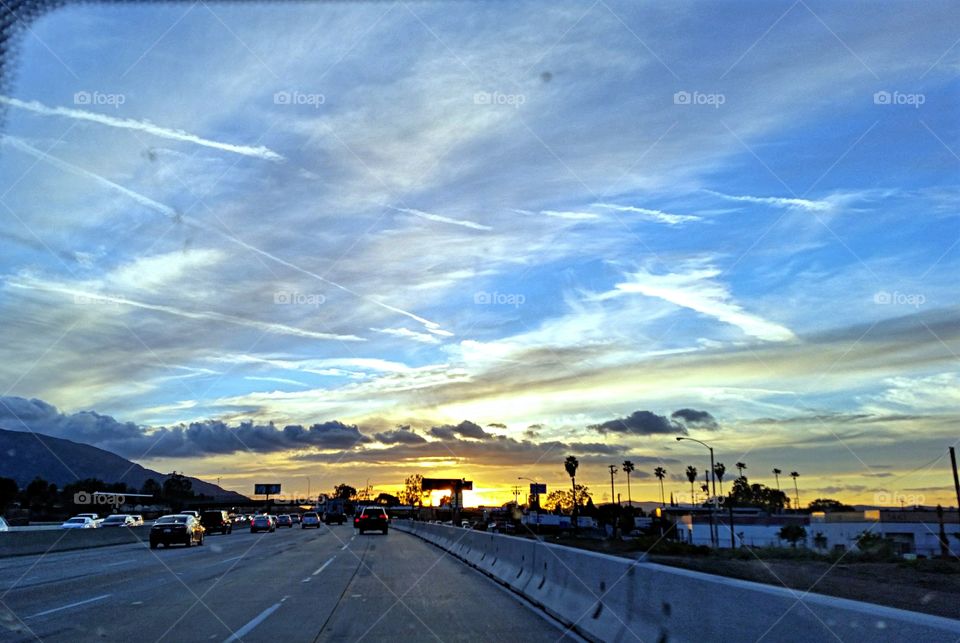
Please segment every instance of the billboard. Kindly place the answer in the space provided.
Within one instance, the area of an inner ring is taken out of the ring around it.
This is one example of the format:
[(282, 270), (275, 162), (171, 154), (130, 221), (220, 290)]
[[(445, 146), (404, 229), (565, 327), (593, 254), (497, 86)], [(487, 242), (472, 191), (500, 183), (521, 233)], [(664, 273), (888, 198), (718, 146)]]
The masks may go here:
[(422, 478), (422, 488), (424, 492), (435, 490), (453, 490), (458, 487), (462, 490), (473, 490), (473, 482), (460, 479)]
[(546, 484), (536, 483), (530, 483), (530, 494), (534, 495), (547, 494), (547, 488)]
[(255, 488), (254, 495), (270, 495), (279, 494), (281, 491), (281, 483), (267, 483), (265, 484), (255, 484)]

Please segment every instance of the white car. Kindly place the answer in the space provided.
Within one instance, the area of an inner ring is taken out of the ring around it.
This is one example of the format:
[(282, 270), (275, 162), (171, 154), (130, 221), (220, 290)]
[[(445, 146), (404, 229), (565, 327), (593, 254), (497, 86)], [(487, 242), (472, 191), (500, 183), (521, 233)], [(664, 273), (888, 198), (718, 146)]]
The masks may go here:
[(133, 521), (133, 526), (144, 526), (144, 520), (142, 515), (134, 514), (129, 516)]
[(74, 529), (97, 528), (98, 526), (96, 521), (86, 516), (77, 516), (69, 519), (61, 525), (61, 528), (66, 529)]
[(1, 516), (0, 517), (0, 532), (5, 532), (9, 531), (9, 526), (5, 519)]

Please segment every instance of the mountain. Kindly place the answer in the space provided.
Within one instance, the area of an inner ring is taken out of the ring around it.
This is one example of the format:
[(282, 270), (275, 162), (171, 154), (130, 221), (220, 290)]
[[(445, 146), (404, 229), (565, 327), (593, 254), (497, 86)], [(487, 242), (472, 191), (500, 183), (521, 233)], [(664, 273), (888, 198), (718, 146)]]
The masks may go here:
[[(0, 429), (0, 476), (14, 478), (22, 489), (38, 476), (59, 486), (81, 479), (96, 478), (108, 483), (122, 482), (139, 490), (146, 480), (151, 478), (162, 484), (169, 476), (147, 468), (107, 451), (88, 445), (37, 433)], [(248, 501), (246, 497), (197, 478), (190, 477), (193, 491), (225, 501)]]

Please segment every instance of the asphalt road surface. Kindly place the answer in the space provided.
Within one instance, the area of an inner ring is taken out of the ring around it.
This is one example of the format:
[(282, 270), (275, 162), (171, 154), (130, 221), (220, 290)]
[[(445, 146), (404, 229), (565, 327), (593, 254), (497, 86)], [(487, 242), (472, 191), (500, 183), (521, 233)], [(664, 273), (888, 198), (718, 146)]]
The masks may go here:
[(303, 641), (557, 641), (565, 637), (563, 630), (488, 578), (416, 537), (392, 529), (389, 534), (357, 534), (349, 525), (304, 530), (297, 527), (257, 535), (241, 529), (230, 535), (208, 535), (203, 546), (150, 549), (143, 545), (125, 545), (34, 556), (0, 559), (0, 641), (23, 641)]

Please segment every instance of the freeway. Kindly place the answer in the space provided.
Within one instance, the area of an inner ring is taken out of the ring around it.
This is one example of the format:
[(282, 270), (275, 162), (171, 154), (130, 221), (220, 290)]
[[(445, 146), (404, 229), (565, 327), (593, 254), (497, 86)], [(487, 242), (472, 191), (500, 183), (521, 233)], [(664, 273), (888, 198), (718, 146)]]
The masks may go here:
[(563, 629), (486, 577), (416, 537), (392, 529), (388, 536), (377, 534), (357, 535), (349, 525), (312, 530), (286, 529), (273, 533), (251, 534), (244, 529), (231, 535), (208, 535), (204, 547), (151, 549), (136, 544), (0, 559), (0, 641), (172, 640), (189, 641), (353, 641), (496, 640), (555, 641), (563, 638)]

